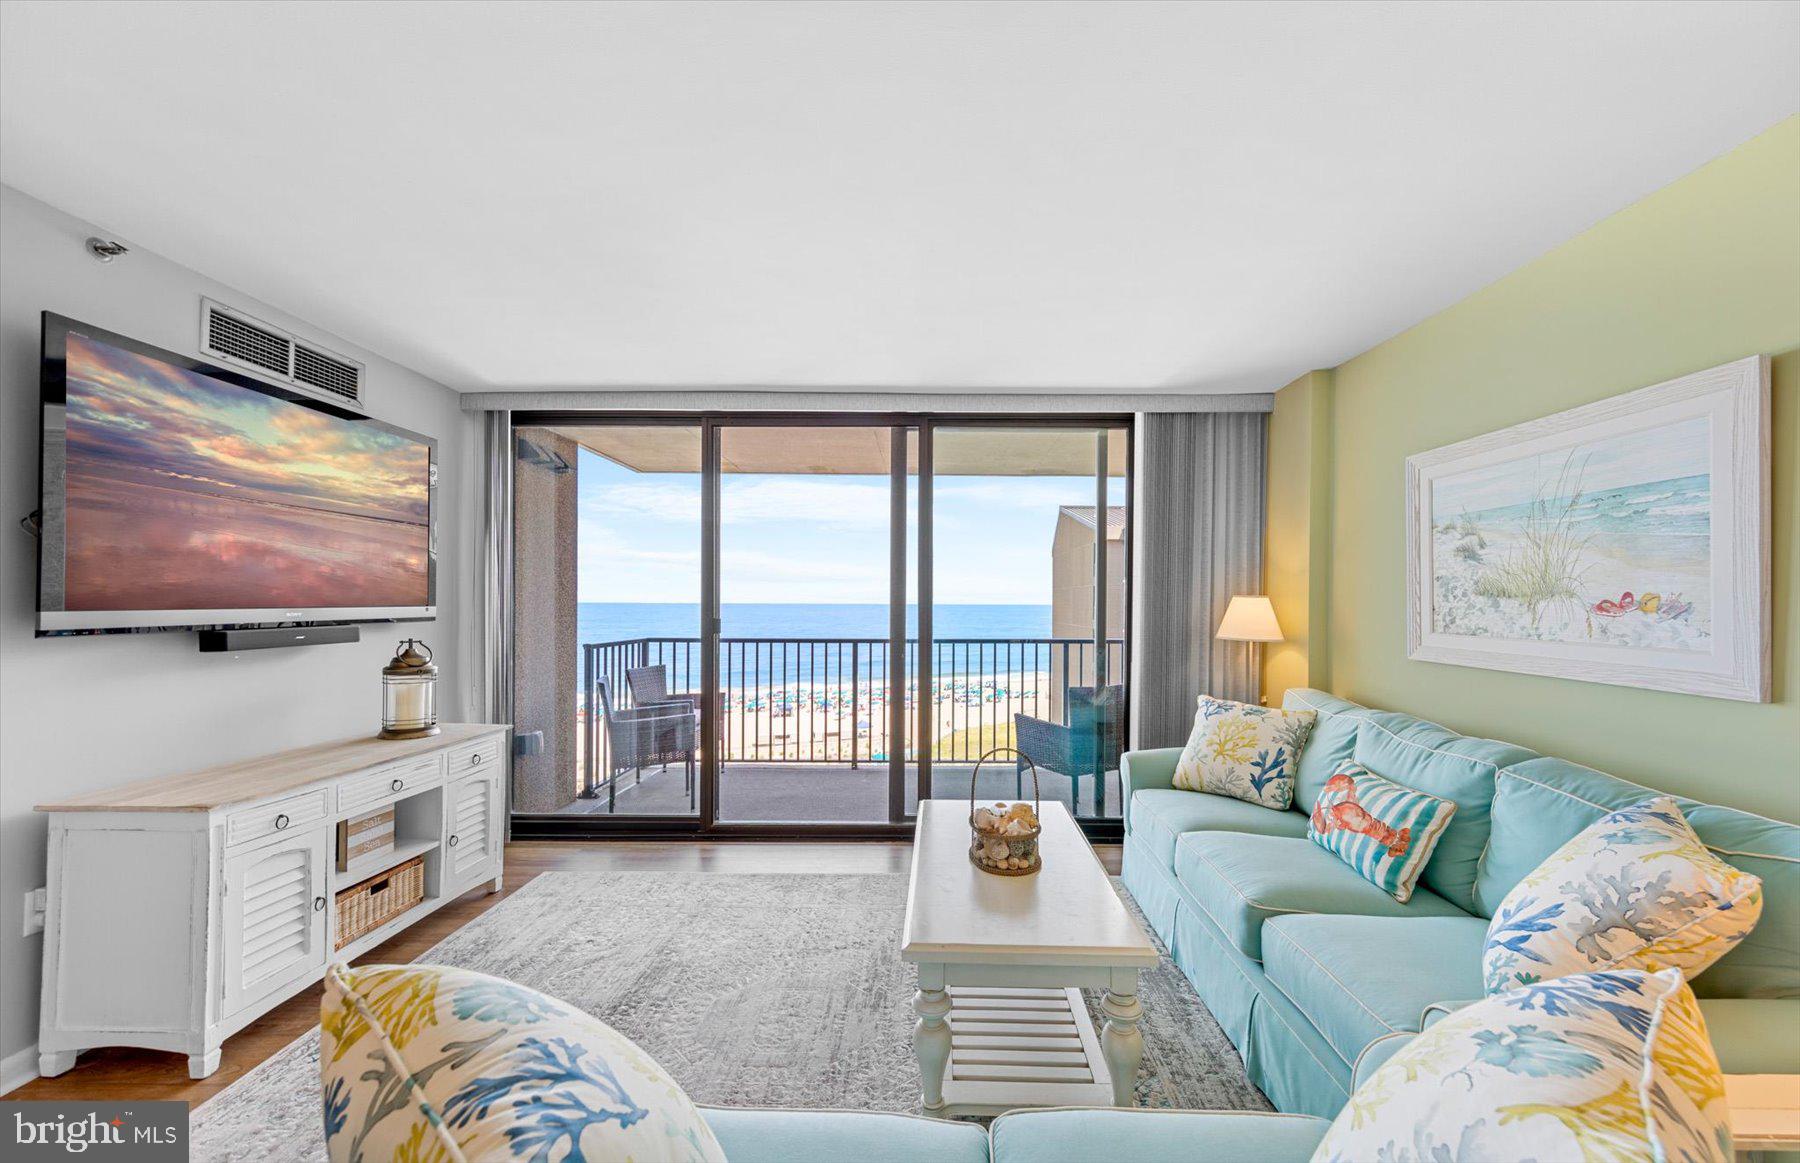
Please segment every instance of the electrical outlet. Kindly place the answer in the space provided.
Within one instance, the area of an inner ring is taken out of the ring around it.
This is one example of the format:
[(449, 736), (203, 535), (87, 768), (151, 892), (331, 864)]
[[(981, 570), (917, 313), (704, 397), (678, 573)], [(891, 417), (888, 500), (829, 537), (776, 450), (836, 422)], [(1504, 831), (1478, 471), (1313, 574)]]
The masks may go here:
[(47, 888), (41, 887), (24, 893), (24, 910), (23, 935), (28, 936), (42, 932), (45, 926), (45, 917), (47, 906)]

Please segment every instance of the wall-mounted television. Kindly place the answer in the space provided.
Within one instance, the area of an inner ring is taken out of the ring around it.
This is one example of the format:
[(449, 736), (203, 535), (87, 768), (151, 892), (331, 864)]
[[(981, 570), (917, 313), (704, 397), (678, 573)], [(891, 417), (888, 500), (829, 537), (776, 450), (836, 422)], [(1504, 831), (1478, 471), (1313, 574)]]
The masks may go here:
[(269, 383), (45, 311), (42, 322), (38, 636), (100, 632), (430, 619), (436, 614), (434, 510), (437, 447), (435, 440)]

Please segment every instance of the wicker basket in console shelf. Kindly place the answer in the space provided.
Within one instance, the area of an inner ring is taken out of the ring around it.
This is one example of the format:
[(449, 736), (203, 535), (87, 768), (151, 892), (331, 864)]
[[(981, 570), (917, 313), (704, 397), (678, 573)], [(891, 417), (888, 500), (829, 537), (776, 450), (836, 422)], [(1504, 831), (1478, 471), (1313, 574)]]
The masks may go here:
[(336, 897), (337, 931), (334, 948), (340, 949), (421, 903), (424, 898), (424, 856), (420, 855), (338, 892)]

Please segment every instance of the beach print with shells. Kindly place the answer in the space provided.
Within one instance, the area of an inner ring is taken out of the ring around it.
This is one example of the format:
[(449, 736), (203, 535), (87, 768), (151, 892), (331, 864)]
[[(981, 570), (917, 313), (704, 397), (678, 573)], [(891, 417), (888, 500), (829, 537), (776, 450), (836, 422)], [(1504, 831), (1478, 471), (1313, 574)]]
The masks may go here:
[(1705, 652), (1712, 649), (1710, 421), (1699, 417), (1439, 477), (1431, 489), (1433, 626), (1438, 633), (1477, 637)]

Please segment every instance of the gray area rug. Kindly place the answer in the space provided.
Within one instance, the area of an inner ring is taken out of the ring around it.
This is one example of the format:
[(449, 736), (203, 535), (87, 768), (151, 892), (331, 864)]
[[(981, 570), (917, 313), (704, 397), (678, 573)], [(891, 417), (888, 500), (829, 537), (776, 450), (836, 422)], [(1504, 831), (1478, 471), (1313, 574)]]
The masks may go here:
[[(701, 1104), (919, 1111), (918, 1072), (911, 1048), (913, 969), (897, 959), (908, 878), (895, 874), (859, 875), (551, 872), (543, 874), (418, 958), (498, 975), (553, 995), (600, 1017), (642, 1046)], [(1138, 1106), (1260, 1110), (1273, 1109), (1246, 1077), (1241, 1059), (1164, 950), (1162, 963), (1140, 980), (1145, 1054), (1136, 1089)], [(283, 1049), (193, 1113), (193, 1160), (309, 1161), (324, 1158), (319, 1098), (317, 1029)]]

